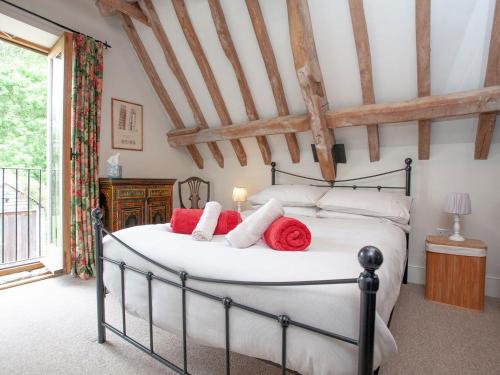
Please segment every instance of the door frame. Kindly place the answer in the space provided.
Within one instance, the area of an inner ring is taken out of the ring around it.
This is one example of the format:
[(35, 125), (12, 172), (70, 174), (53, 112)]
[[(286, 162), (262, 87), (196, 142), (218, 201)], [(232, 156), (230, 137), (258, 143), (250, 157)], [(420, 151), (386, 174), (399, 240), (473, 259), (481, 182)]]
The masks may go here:
[[(56, 49), (63, 52), (64, 63), (63, 112), (63, 129), (62, 140), (63, 144), (62, 179), (63, 184), (62, 195), (62, 220), (63, 272), (67, 273), (71, 272), (72, 261), (71, 260), (71, 208), (70, 204), (71, 190), (71, 133), (72, 127), (71, 123), (72, 109), (73, 57), (73, 34), (69, 32), (64, 32), (56, 42), (52, 48), (43, 47), (22, 38), (0, 36), (2, 40), (45, 55), (49, 58)], [(30, 269), (40, 268), (44, 265), (39, 261), (30, 263), (28, 266), (23, 265), (2, 269), (0, 275), (5, 275), (23, 271)]]
[(63, 105), (64, 115), (63, 120), (64, 124), (63, 133), (63, 169), (62, 173), (63, 183), (63, 223), (63, 273), (70, 273), (72, 264), (71, 259), (71, 208), (70, 204), (71, 196), (71, 136), (72, 128), (71, 119), (72, 115), (73, 67), (73, 34), (65, 31), (64, 36), (64, 87), (63, 91), (64, 95), (64, 101)]
[(72, 264), (70, 240), (71, 232), (71, 208), (70, 204), (71, 192), (71, 135), (72, 127), (71, 123), (72, 109), (73, 57), (73, 34), (69, 32), (64, 32), (51, 49), (48, 55), (49, 59), (54, 54), (62, 52), (64, 61), (63, 104), (63, 118), (62, 141), (62, 183), (63, 187), (62, 192), (62, 231), (63, 273), (70, 273)]
[[(48, 57), (50, 50), (49, 48), (45, 47), (29, 41), (4, 32), (0, 33), (0, 39), (4, 42), (6, 42), (25, 49), (44, 55)], [(29, 260), (23, 263), (7, 267), (0, 268), (0, 276), (4, 276), (26, 271), (30, 271), (36, 269), (42, 268), (45, 266), (38, 259), (37, 260), (31, 261)]]

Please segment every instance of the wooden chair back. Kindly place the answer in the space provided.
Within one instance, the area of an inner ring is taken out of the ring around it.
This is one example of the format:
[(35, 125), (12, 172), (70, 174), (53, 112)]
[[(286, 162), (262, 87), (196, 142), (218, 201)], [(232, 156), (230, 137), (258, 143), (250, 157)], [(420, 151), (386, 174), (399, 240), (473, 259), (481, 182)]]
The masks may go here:
[[(189, 190), (189, 194), (188, 198), (191, 202), (189, 208), (203, 208), (206, 202), (210, 201), (210, 182), (202, 179), (198, 177), (190, 177), (185, 180), (178, 182), (179, 198), (181, 208), (186, 208), (183, 201), (182, 186), (187, 184)], [(202, 185), (206, 185), (206, 193), (207, 193), (205, 202), (202, 207), (200, 207), (200, 200), (202, 200), (200, 196), (200, 189)]]

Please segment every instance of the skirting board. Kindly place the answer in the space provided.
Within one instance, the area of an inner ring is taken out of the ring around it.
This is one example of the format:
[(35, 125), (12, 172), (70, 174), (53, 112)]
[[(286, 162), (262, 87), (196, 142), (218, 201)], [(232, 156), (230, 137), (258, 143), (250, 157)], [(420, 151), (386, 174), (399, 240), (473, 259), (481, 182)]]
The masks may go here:
[[(411, 283), (425, 285), (425, 267), (412, 265), (408, 265), (408, 281)], [(500, 277), (486, 275), (486, 280), (485, 295), (491, 297), (500, 298)]]

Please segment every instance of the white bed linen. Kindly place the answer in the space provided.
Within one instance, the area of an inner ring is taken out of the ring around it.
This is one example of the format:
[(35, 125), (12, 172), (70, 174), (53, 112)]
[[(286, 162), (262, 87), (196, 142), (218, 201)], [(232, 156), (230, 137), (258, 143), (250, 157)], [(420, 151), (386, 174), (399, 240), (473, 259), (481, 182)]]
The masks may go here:
[[(170, 267), (200, 276), (239, 280), (274, 281), (309, 280), (357, 277), (362, 270), (356, 258), (359, 249), (366, 245), (374, 245), (380, 248), (384, 256), (384, 263), (378, 272), (380, 284), (377, 300), (374, 364), (375, 369), (397, 351), (396, 344), (386, 324), (399, 293), (405, 258), (405, 236), (402, 230), (393, 225), (366, 220), (329, 219), (297, 216), (312, 232), (312, 244), (307, 252), (286, 252), (270, 250), (262, 241), (249, 248), (237, 249), (227, 246), (223, 236), (215, 236), (211, 242), (194, 242), (190, 236), (172, 233), (168, 224), (135, 227), (115, 232), (118, 237), (145, 255)], [(187, 285), (221, 296), (228, 296), (241, 303), (276, 314), (287, 314), (294, 320), (357, 339), (359, 319), (359, 289), (357, 284), (295, 287), (257, 287), (208, 284), (188, 280)], [(305, 375), (352, 374), (357, 373), (357, 347), (291, 326), (288, 330), (287, 367)], [(280, 363), (281, 359), (281, 328), (277, 322), (236, 308), (230, 308), (231, 350), (239, 353)], [(221, 304), (187, 292), (187, 336), (202, 345), (224, 348), (224, 310)], [(156, 326), (177, 334), (181, 332), (181, 294), (179, 289), (153, 281), (153, 319)], [(147, 284), (145, 277), (126, 270), (126, 307), (129, 312), (146, 319), (148, 315)], [(178, 282), (178, 278), (150, 264), (127, 250), (107, 236), (104, 240), (104, 255)], [(114, 296), (120, 298), (120, 274), (117, 265), (104, 262), (104, 283)]]

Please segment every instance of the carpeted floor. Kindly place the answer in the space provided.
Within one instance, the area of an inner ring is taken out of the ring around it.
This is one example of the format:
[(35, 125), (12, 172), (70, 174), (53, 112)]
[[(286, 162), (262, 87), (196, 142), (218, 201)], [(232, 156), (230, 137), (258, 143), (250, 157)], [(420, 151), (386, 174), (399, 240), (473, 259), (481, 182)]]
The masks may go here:
[[(93, 374), (129, 375), (172, 374), (165, 367), (109, 332), (106, 345), (96, 344), (95, 301), (95, 285), (93, 281), (86, 282), (63, 276), (0, 291), (0, 374), (45, 374)], [(384, 365), (380, 373), (384, 375), (391, 374), (479, 374), (484, 375), (500, 373), (500, 299), (487, 299), (485, 313), (476, 313), (424, 301), (422, 286), (408, 285), (403, 287), (394, 315), (391, 328), (399, 348), (399, 354)], [(190, 372), (194, 374), (222, 374), (224, 367), (224, 351), (189, 345)], [(280, 374), (278, 369), (260, 361), (233, 353), (232, 358), (232, 374)], [(179, 338), (156, 330), (155, 346), (161, 354), (181, 363), (182, 353)], [(147, 324), (137, 319), (129, 319), (127, 327), (132, 337), (141, 337), (143, 343), (147, 344)], [(117, 304), (107, 303), (108, 319), (119, 327), (119, 310)]]

